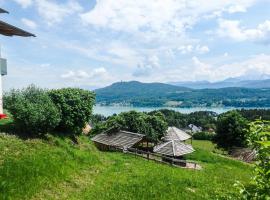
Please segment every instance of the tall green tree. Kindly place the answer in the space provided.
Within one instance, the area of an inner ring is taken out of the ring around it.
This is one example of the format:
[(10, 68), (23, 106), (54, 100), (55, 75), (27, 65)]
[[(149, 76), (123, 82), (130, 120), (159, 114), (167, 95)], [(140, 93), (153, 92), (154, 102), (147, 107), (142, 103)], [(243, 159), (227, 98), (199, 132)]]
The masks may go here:
[(241, 116), (237, 111), (230, 111), (228, 112), (220, 115), (217, 120), (217, 127), (216, 134), (214, 138), (214, 142), (221, 148), (227, 149), (227, 150), (233, 147), (246, 147), (247, 145), (247, 133), (248, 123), (246, 119)]

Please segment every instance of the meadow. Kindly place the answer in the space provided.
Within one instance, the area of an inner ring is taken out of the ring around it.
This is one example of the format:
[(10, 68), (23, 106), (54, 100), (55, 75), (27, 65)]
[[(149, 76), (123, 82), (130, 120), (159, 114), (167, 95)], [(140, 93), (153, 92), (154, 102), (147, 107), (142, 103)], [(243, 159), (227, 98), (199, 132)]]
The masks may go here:
[(136, 157), (127, 154), (112, 152), (99, 152), (87, 136), (78, 136), (78, 144), (74, 144), (70, 139), (48, 135), (45, 139), (21, 139), (13, 135), (0, 134), (0, 199), (93, 199), (176, 199), (221, 199), (236, 198), (237, 191), (233, 185), (237, 180), (242, 182), (247, 183), (252, 175), (252, 166), (230, 158), (214, 153), (215, 149), (213, 144), (208, 141), (192, 141), (196, 151), (188, 156), (187, 159), (195, 160), (204, 168), (200, 171), (196, 170), (177, 168)]

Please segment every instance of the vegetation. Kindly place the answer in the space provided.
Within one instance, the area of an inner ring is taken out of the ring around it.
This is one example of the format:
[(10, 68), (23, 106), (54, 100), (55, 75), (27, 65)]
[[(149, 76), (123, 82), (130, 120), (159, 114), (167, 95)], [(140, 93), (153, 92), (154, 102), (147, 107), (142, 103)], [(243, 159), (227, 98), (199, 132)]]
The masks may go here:
[(118, 115), (114, 115), (108, 118), (109, 119), (105, 122), (101, 122), (100, 124), (96, 125), (93, 131), (91, 131), (95, 134), (101, 133), (103, 131), (108, 131), (117, 129), (120, 130), (125, 130), (146, 135), (146, 136), (148, 140), (156, 143), (157, 142), (163, 137), (168, 127), (163, 114), (159, 112), (150, 115), (146, 113), (139, 112), (133, 111), (129, 111), (131, 112), (125, 112), (121, 113)]
[(165, 119), (169, 126), (174, 126), (180, 128), (187, 128), (189, 124), (193, 124), (197, 126), (202, 128), (204, 130), (215, 129), (216, 119), (217, 115), (215, 112), (207, 111), (201, 111), (193, 112), (189, 114), (184, 114), (173, 110), (165, 109), (160, 109), (162, 110), (154, 111), (153, 111), (148, 114), (153, 114), (157, 112), (161, 112), (165, 117)]
[(248, 124), (246, 119), (241, 116), (237, 111), (230, 111), (228, 112), (220, 115), (217, 120), (217, 127), (216, 134), (214, 138), (214, 142), (220, 147), (225, 149), (229, 149), (233, 147), (244, 147), (248, 144), (246, 142), (247, 136), (247, 132)]
[(255, 167), (255, 175), (251, 183), (247, 186), (241, 185), (241, 189), (240, 192), (244, 200), (245, 199), (256, 199), (261, 200), (270, 199), (270, 142), (270, 121), (256, 121), (251, 123), (248, 138), (249, 145), (255, 150), (257, 155), (256, 159), (257, 161)]
[(197, 132), (192, 135), (193, 139), (200, 140), (207, 140), (212, 141), (215, 135), (214, 133), (210, 132), (203, 131), (201, 132)]
[(175, 168), (170, 166), (160, 164), (130, 155), (119, 153), (101, 152), (96, 149), (86, 136), (80, 136), (78, 139), (78, 144), (74, 145), (69, 139), (49, 136), (46, 140), (37, 139), (27, 140), (21, 140), (14, 136), (0, 135), (0, 199), (75, 199), (95, 199), (104, 200), (110, 199), (114, 200), (123, 199), (190, 199), (225, 199), (229, 196), (236, 197), (238, 193), (237, 189), (231, 186), (237, 179), (246, 185), (252, 173), (250, 166), (239, 161), (225, 158), (211, 152), (214, 148), (212, 143), (207, 141), (192, 141), (196, 151), (186, 158), (198, 161), (204, 170), (198, 171)]
[(179, 107), (196, 107), (204, 106), (208, 107), (213, 106), (248, 107), (270, 107), (270, 89), (268, 89), (233, 88), (211, 89), (190, 89), (188, 88), (159, 83), (142, 83), (134, 81), (129, 82), (123, 82), (115, 83), (107, 87), (95, 90), (98, 103), (106, 105), (113, 104), (118, 104), (138, 106), (169, 106), (171, 105)]
[(61, 120), (58, 129), (65, 132), (71, 132), (75, 134), (80, 134), (83, 128), (85, 127), (86, 123), (90, 121), (92, 112), (92, 108), (94, 104), (95, 98), (94, 94), (92, 92), (80, 89), (74, 88), (66, 88), (62, 89), (52, 90), (48, 93), (52, 100), (59, 110), (61, 115)]
[(5, 95), (4, 103), (5, 101), (5, 106), (13, 116), (14, 122), (18, 132), (27, 133), (33, 135), (43, 134), (53, 130), (60, 122), (60, 116), (59, 112), (57, 108), (52, 101), (45, 90), (40, 89), (32, 85), (22, 90), (12, 90)]

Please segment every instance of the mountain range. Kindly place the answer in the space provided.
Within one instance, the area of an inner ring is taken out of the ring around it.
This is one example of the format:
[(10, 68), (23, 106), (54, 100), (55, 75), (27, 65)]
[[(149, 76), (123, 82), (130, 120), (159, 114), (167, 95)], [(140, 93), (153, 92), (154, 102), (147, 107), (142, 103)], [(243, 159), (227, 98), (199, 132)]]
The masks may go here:
[[(237, 87), (214, 88), (200, 89), (196, 89), (189, 87), (184, 87), (185, 85), (178, 86), (169, 84), (159, 83), (143, 83), (136, 81), (132, 81), (128, 82), (118, 82), (106, 87), (94, 90), (96, 94), (96, 99), (98, 104), (107, 105), (118, 104), (122, 105), (143, 106), (163, 106), (186, 107), (211, 107), (222, 106), (245, 107), (270, 107), (270, 88), (264, 87), (253, 88)], [(258, 86), (264, 82), (260, 82), (259, 81)], [(228, 81), (232, 84), (233, 80)], [(268, 82), (268, 79), (263, 81)]]
[(243, 77), (229, 78), (222, 81), (215, 82), (203, 81), (191, 81), (169, 82), (168, 84), (185, 87), (196, 89), (217, 88), (235, 87), (252, 88), (270, 88), (270, 75), (265, 75), (258, 77), (258, 79), (245, 79), (248, 77)]

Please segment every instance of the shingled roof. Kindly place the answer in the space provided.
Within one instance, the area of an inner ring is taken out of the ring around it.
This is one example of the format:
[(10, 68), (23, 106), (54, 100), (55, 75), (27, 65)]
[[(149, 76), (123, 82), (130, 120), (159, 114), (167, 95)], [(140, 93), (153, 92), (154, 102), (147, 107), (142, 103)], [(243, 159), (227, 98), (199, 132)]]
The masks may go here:
[(127, 148), (131, 147), (143, 139), (144, 135), (136, 133), (125, 131), (120, 130), (115, 133), (109, 133), (111, 134), (106, 133), (102, 133), (97, 135), (91, 139), (92, 141), (109, 146), (111, 146), (123, 148)]
[(194, 151), (195, 151), (192, 147), (191, 145), (185, 144), (179, 141), (178, 141), (170, 140), (172, 141), (167, 141), (155, 146), (153, 150), (156, 154), (157, 153), (169, 156), (173, 156), (175, 157), (180, 156), (191, 153)]
[[(7, 36), (16, 36), (29, 37), (31, 36), (36, 37), (35, 35), (19, 28), (9, 24), (5, 22), (0, 20), (0, 34)], [(1, 8), (0, 9), (0, 13), (9, 13), (9, 12)]]
[(175, 127), (168, 127), (168, 130), (167, 128), (166, 134), (164, 138), (165, 141), (175, 140), (180, 141), (184, 141), (191, 138), (191, 136), (182, 130), (179, 129)]

